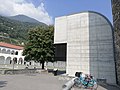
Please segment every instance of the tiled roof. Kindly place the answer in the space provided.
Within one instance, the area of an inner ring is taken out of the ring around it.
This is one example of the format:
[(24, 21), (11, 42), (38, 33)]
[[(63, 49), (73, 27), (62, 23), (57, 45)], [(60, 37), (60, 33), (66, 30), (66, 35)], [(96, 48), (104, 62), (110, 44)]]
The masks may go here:
[(0, 42), (0, 46), (4, 47), (9, 48), (20, 50), (24, 49), (23, 48), (23, 47), (15, 45), (2, 42)]

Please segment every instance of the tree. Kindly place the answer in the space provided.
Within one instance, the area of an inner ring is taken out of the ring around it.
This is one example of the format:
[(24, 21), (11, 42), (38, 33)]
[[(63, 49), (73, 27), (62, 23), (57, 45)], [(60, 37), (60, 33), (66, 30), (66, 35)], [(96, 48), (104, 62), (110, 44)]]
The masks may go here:
[(53, 26), (48, 26), (50, 27), (38, 27), (34, 29), (29, 31), (28, 36), (28, 41), (26, 45), (25, 46), (23, 53), (24, 56), (25, 54), (25, 60), (30, 61), (30, 60), (34, 60), (34, 61), (42, 63), (42, 69), (44, 69), (44, 62), (47, 61), (52, 61), (52, 62), (54, 61), (53, 56), (54, 58), (54, 47), (53, 42), (54, 36), (53, 34), (54, 30)]

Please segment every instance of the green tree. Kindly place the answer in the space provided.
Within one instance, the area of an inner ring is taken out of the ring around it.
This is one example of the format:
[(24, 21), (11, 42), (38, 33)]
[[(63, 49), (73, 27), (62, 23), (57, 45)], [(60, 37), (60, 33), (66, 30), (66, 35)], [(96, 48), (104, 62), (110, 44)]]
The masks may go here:
[(34, 60), (34, 61), (42, 63), (42, 69), (44, 69), (44, 63), (45, 61), (49, 61), (53, 62), (54, 61), (53, 56), (54, 58), (54, 48), (53, 41), (54, 37), (53, 33), (54, 35), (54, 30), (53, 26), (48, 26), (50, 27), (38, 27), (34, 29), (29, 31), (28, 36), (28, 41), (25, 46), (23, 53), (25, 56), (25, 60), (29, 61), (30, 60)]

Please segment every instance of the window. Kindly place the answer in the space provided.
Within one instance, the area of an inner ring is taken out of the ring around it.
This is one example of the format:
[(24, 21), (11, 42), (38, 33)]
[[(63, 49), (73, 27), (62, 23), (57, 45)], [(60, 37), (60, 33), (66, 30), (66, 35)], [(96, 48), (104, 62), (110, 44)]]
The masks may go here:
[(16, 50), (15, 55), (18, 55), (18, 51), (17, 52)]

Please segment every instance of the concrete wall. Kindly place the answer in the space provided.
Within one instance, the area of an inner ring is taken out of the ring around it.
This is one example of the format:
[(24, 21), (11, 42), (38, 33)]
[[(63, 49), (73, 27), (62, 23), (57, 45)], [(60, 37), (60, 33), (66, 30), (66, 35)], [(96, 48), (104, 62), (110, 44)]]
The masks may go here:
[(90, 69), (89, 67), (90, 74), (91, 74), (98, 78), (99, 79), (103, 78), (107, 79), (107, 82), (111, 83), (115, 83), (116, 81), (115, 68), (114, 55), (113, 38), (113, 33), (112, 28), (110, 24), (103, 16), (93, 13), (89, 13), (89, 65)]
[[(55, 29), (55, 44), (58, 43), (56, 44), (62, 43), (62, 39), (63, 41), (63, 43), (67, 42), (67, 62), (66, 73), (70, 75), (70, 76), (74, 76), (75, 72), (77, 71), (81, 72), (80, 71), (87, 74), (91, 74), (96, 77), (94, 78), (100, 79), (104, 78), (106, 79), (108, 83), (116, 83), (115, 67), (114, 56), (113, 40), (113, 36), (112, 27), (109, 21), (102, 15), (98, 13), (92, 12), (84, 12), (76, 14), (66, 16), (66, 19), (64, 15), (64, 17), (56, 18), (57, 25), (55, 22), (55, 27), (58, 27), (56, 28)], [(67, 22), (67, 24), (65, 24), (65, 28), (63, 31), (64, 26), (61, 26), (62, 21), (63, 23)], [(60, 34), (64, 33), (63, 34), (63, 35)], [(62, 19), (64, 18), (64, 20)], [(63, 20), (60, 20), (61, 19)]]
[(67, 71), (66, 69), (67, 74), (72, 75), (70, 76), (74, 76), (75, 74), (75, 72), (81, 71), (85, 73), (89, 73), (89, 33), (88, 35), (89, 31), (89, 28), (88, 23), (89, 25), (88, 20), (89, 20), (88, 16), (88, 13), (79, 13), (81, 14), (76, 14), (68, 16), (67, 19), (68, 22), (67, 27), (68, 31), (67, 32)]
[(67, 41), (67, 35), (66, 37), (67, 31), (67, 21), (66, 16), (61, 17), (57, 18), (55, 20), (56, 25), (55, 26), (55, 30), (54, 34), (55, 32), (54, 37), (55, 37), (54, 40), (54, 44), (61, 43), (66, 43)]
[(48, 63), (44, 65), (46, 66), (47, 64), (48, 67), (61, 69), (65, 69), (66, 67), (66, 62), (64, 61), (59, 61), (52, 63), (53, 62), (48, 62)]

